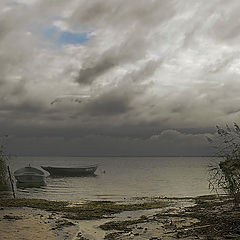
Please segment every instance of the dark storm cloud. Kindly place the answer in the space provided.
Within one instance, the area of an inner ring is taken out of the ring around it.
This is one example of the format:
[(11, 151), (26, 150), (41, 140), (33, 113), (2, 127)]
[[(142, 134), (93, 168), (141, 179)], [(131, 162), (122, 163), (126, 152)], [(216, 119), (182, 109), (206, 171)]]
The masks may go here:
[(86, 105), (85, 106), (85, 111), (89, 114), (93, 116), (104, 115), (102, 116), (114, 115), (118, 114), (125, 113), (130, 110), (129, 102), (129, 98), (130, 97), (125, 94), (119, 93), (115, 91), (99, 97), (90, 102)]
[(112, 57), (107, 57), (104, 59), (102, 59), (93, 66), (90, 66), (86, 68), (84, 68), (80, 70), (77, 78), (76, 79), (77, 82), (81, 84), (90, 84), (95, 80), (96, 76), (100, 76), (113, 67), (116, 66), (116, 63)]
[(42, 107), (35, 103), (24, 102), (26, 103), (23, 103), (15, 105), (5, 104), (7, 105), (1, 104), (0, 107), (0, 111), (5, 111), (12, 114), (13, 116), (17, 114), (18, 114), (19, 118), (21, 115), (30, 114), (28, 113), (34, 114), (42, 112), (43, 108), (40, 108)]
[(58, 155), (79, 155), (79, 148), (81, 148), (81, 155), (96, 156), (102, 155), (109, 156), (113, 155), (142, 156), (156, 156), (160, 155), (164, 156), (190, 156), (188, 155), (202, 156), (202, 153), (211, 154), (214, 152), (209, 148), (204, 135), (181, 134), (180, 132), (171, 130), (163, 131), (159, 136), (155, 136), (146, 140), (141, 139), (121, 138), (116, 138), (107, 136), (95, 135), (90, 135), (80, 138), (51, 137), (33, 138), (32, 137), (26, 138), (10, 138), (11, 146), (15, 146), (11, 150), (16, 153), (21, 152), (27, 154), (33, 154), (37, 152), (43, 152), (48, 155), (56, 155), (54, 148), (59, 148)]

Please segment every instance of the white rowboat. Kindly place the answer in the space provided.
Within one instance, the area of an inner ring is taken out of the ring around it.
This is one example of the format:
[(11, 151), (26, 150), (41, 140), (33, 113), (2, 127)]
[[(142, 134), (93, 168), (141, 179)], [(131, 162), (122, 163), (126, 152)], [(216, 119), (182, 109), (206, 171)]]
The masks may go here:
[(45, 177), (44, 172), (36, 168), (30, 167), (32, 166), (28, 166), (17, 170), (14, 172), (14, 176), (16, 179), (18, 183), (37, 183), (35, 184), (41, 183), (45, 183)]

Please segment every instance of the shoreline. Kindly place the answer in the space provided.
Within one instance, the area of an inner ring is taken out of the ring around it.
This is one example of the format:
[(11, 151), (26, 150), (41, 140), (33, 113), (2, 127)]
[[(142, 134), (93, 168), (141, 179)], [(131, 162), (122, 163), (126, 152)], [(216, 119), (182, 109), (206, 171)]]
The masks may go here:
[[(207, 195), (194, 198), (164, 198), (138, 199), (134, 204), (105, 201), (87, 201), (76, 204), (72, 204), (62, 201), (52, 201), (37, 199), (0, 199), (0, 239), (48, 239), (52, 240), (59, 239), (69, 240), (120, 239), (134, 239), (138, 240), (145, 239), (153, 240), (162, 239), (224, 239), (229, 238), (236, 239), (240, 239), (240, 229), (238, 229), (240, 221), (240, 209), (233, 209), (232, 200), (226, 196)], [(9, 233), (10, 225), (13, 230)], [(221, 221), (221, 228), (219, 228), (219, 221)]]

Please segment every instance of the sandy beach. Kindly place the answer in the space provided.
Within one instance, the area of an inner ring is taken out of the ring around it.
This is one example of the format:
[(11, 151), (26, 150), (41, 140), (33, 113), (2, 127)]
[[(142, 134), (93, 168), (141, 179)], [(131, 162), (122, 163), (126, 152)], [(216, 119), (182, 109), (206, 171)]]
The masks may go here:
[[(198, 239), (240, 239), (239, 219), (240, 213), (239, 209), (233, 210), (233, 206), (231, 200), (225, 197), (221, 198), (216, 198), (212, 196), (204, 196), (199, 198), (167, 199), (161, 199), (161, 202), (157, 202), (139, 203), (122, 205), (118, 203), (106, 202), (89, 202), (73, 206), (64, 207), (63, 203), (59, 202), (43, 201), (43, 205), (39, 204), (41, 200), (28, 200), (10, 199), (0, 200), (1, 204), (0, 217), (0, 239), (6, 239), (13, 240), (17, 239), (30, 240), (34, 239), (65, 240), (96, 240), (106, 239), (110, 240), (117, 239), (128, 240), (126, 239), (145, 240)], [(27, 207), (21, 207), (25, 204)], [(47, 211), (42, 209), (47, 208)]]
[(8, 207), (0, 210), (0, 239), (5, 239), (14, 240), (18, 239), (21, 240), (44, 239), (54, 240), (61, 239), (72, 239), (75, 235), (77, 230), (77, 226), (73, 223), (61, 218), (58, 214), (54, 213), (54, 214), (46, 211), (37, 209), (24, 207), (25, 208)]

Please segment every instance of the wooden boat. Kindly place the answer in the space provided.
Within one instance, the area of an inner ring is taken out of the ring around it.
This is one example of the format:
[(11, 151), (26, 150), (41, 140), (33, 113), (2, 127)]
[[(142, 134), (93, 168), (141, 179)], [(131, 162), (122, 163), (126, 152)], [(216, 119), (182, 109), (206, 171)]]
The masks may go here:
[(74, 167), (59, 167), (41, 166), (41, 168), (42, 168), (50, 173), (50, 176), (58, 176), (75, 177), (92, 176), (94, 176), (94, 174), (98, 166), (96, 165), (90, 165), (92, 166)]
[(45, 182), (45, 176), (44, 172), (39, 169), (32, 167), (29, 164), (29, 166), (19, 169), (14, 172), (14, 176), (16, 179), (18, 184), (19, 183), (23, 183), (40, 184), (44, 184)]

